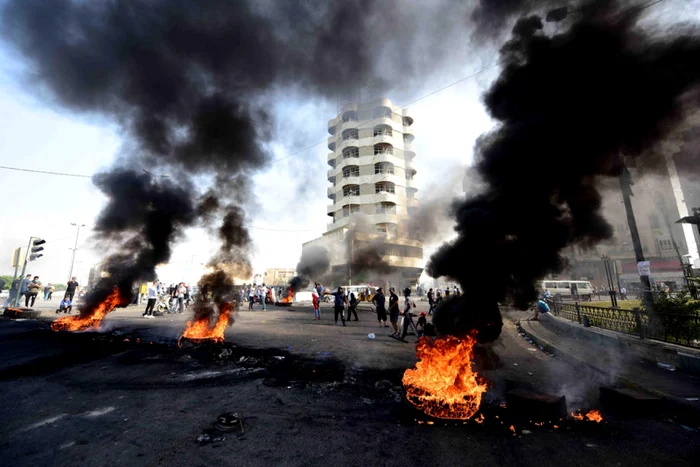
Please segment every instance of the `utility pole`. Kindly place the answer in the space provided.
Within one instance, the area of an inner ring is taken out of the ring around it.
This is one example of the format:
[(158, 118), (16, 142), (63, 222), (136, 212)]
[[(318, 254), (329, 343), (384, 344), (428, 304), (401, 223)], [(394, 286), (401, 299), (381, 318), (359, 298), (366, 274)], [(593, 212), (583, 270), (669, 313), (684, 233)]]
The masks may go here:
[[(618, 306), (617, 297), (617, 292), (615, 288), (612, 276), (612, 270), (610, 262), (610, 257), (607, 255), (603, 255), (602, 258), (604, 265), (606, 274), (606, 278), (608, 285), (609, 294), (611, 302), (611, 306), (615, 308), (619, 307)], [(619, 288), (619, 282), (618, 285)]]
[(83, 224), (71, 223), (72, 226), (76, 226), (77, 228), (75, 242), (73, 250), (70, 271), (68, 277), (68, 281), (70, 281), (73, 276), (73, 271), (75, 260), (80, 229), (81, 227), (85, 227), (85, 224)]
[[(623, 169), (620, 178), (620, 185), (624, 204), (628, 223), (635, 253), (637, 263), (645, 261), (641, 242), (632, 206), (631, 199), (633, 195), (631, 187), (633, 184), (628, 168), (623, 164)], [(648, 275), (639, 275), (642, 286), (642, 300), (645, 307), (648, 312), (653, 312), (653, 296), (651, 290), (651, 283)]]

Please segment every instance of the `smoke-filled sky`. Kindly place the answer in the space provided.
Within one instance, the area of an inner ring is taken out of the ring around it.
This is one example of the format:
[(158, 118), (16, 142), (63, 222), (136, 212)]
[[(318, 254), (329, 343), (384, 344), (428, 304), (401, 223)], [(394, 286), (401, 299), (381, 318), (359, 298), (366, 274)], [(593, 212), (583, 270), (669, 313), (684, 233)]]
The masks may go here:
[[(399, 104), (409, 102), (497, 62), (497, 46), (507, 35), (507, 29), (487, 40), (475, 25), (474, 4), (436, 0), (433, 9), (410, 2), (397, 1), (398, 8), (376, 8), (384, 2), (347, 2), (333, 24), (325, 24), (322, 10), (300, 24), (298, 16), (319, 2), (300, 2), (301, 8), (272, 9), (277, 2), (257, 2), (262, 17), (279, 27), (277, 37), (257, 36), (256, 53), (222, 47), (213, 57), (240, 56), (225, 65), (232, 68), (223, 74), (244, 94), (255, 88), (255, 110), (263, 109), (268, 116), (263, 157), (248, 159), (255, 170), (250, 172), (254, 185), (247, 209), (253, 243), (252, 262), (256, 273), (268, 267), (292, 267), (298, 262), (301, 243), (321, 234), (328, 220), (326, 213), (326, 143), (296, 154), (290, 155), (327, 138), (327, 120), (335, 116), (338, 101), (364, 85)], [(46, 73), (4, 41), (0, 53), (0, 165), (90, 175), (113, 164), (115, 160), (134, 150), (134, 136), (141, 128), (128, 125), (107, 113), (95, 111), (96, 103), (67, 98), (74, 90), (62, 88), (62, 100), (43, 83), (29, 78)], [(0, 170), (0, 179), (6, 195), (2, 213), (4, 230), (0, 235), (0, 273), (9, 273), (9, 250), (24, 243), (30, 234), (47, 238), (46, 256), (29, 271), (47, 281), (62, 282), (67, 276), (74, 233), (71, 222), (88, 224), (87, 233), (107, 200), (88, 178), (65, 177)], [(415, 122), (419, 190), (435, 186), (471, 161), (472, 148), (477, 137), (492, 125), (481, 103), (481, 94), (498, 72), (496, 68), (410, 106)], [(175, 251), (166, 281), (183, 280), (195, 282), (200, 264), (205, 263), (217, 247), (202, 229), (190, 229)], [(699, 2), (667, 0), (649, 9), (650, 24), (667, 24), (677, 18), (698, 18)], [(86, 73), (76, 82), (78, 86), (123, 86), (122, 78), (134, 75), (127, 68), (117, 77)], [(100, 258), (86, 235), (81, 235), (78, 272), (84, 282), (90, 265)], [(58, 41), (68, 46), (81, 39), (58, 36), (48, 23), (43, 38), (47, 44), (31, 44), (41, 57), (51, 57), (49, 45)], [(301, 42), (289, 50), (284, 61), (273, 58), (280, 36), (293, 37), (297, 30), (306, 31)], [(195, 2), (149, 2), (167, 5), (165, 24)], [(163, 159), (139, 158), (138, 163), (154, 173), (172, 172), (159, 166)], [(235, 23), (235, 31), (221, 32), (220, 44), (236, 43), (236, 35), (250, 25)], [(2, 1), (0, 5), (81, 4), (87, 2), (62, 2)], [(117, 30), (98, 35), (102, 40), (139, 39), (138, 34), (128, 38)], [(182, 29), (197, 32), (197, 15), (187, 13)], [(96, 59), (106, 61), (114, 57), (99, 55), (104, 46), (96, 41), (93, 51)], [(174, 42), (188, 54), (201, 54), (193, 45)], [(44, 63), (48, 70), (61, 70), (60, 61)], [(152, 115), (145, 114), (139, 123), (147, 126)], [(354, 41), (337, 40), (337, 35), (356, 37)], [(170, 57), (164, 56), (165, 65), (155, 60), (152, 66), (166, 66)], [(372, 79), (353, 88), (349, 83), (366, 79)], [(213, 8), (224, 5), (237, 2), (212, 2)], [(217, 69), (216, 64), (204, 63), (201, 67)], [(181, 148), (173, 154), (185, 154), (188, 148)], [(150, 31), (133, 29), (147, 37)], [(445, 194), (451, 195), (462, 187), (458, 186)], [(110, 106), (121, 103), (104, 102), (99, 105)], [(148, 95), (131, 97), (148, 100)], [(187, 75), (185, 85), (194, 79)], [(163, 141), (149, 140), (155, 146)]]

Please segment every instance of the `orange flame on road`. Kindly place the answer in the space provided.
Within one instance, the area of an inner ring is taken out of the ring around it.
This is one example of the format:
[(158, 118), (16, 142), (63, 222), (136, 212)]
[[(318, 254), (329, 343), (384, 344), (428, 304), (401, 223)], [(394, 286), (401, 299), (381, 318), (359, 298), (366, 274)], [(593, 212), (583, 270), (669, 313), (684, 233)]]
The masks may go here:
[(230, 323), (233, 307), (229, 301), (221, 305), (219, 315), (214, 325), (212, 327), (209, 319), (205, 318), (192, 321), (188, 321), (187, 326), (180, 339), (185, 338), (195, 340), (212, 340), (219, 343), (224, 342), (224, 334), (226, 326)]
[(574, 412), (571, 413), (571, 416), (575, 419), (581, 421), (585, 420), (589, 421), (593, 421), (599, 423), (603, 421), (602, 415), (599, 410), (596, 409), (588, 411), (585, 415), (581, 413), (577, 414)]
[(292, 303), (293, 301), (294, 295), (295, 295), (291, 288), (288, 288), (285, 295), (282, 299), (279, 300), (279, 303), (285, 304)]
[(599, 410), (590, 410), (586, 415), (587, 420), (590, 421), (594, 421), (598, 423), (602, 422), (603, 419), (601, 414)]
[(416, 347), (419, 361), (414, 369), (407, 369), (403, 377), (403, 383), (408, 401), (417, 408), (430, 416), (443, 419), (470, 419), (479, 409), (482, 395), (487, 389), (487, 383), (476, 380), (478, 376), (471, 368), (475, 339), (469, 336), (462, 338), (448, 336), (435, 339), (421, 338)]
[(62, 317), (54, 321), (51, 325), (52, 330), (57, 331), (63, 330), (70, 331), (80, 331), (93, 328), (99, 328), (100, 324), (106, 315), (108, 313), (118, 306), (125, 304), (126, 300), (121, 296), (118, 288), (115, 286), (109, 296), (102, 302), (95, 306), (92, 310), (86, 309), (81, 309), (80, 315)]

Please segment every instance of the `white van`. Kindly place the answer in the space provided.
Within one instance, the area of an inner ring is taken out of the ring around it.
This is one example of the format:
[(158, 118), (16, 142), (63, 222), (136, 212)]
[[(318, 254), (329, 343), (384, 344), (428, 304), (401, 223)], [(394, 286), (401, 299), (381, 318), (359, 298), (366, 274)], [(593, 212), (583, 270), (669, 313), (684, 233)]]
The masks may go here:
[(569, 297), (572, 298), (577, 294), (581, 299), (591, 301), (593, 293), (593, 287), (589, 281), (561, 280), (545, 280), (538, 282), (537, 286), (540, 292), (548, 291), (553, 296)]

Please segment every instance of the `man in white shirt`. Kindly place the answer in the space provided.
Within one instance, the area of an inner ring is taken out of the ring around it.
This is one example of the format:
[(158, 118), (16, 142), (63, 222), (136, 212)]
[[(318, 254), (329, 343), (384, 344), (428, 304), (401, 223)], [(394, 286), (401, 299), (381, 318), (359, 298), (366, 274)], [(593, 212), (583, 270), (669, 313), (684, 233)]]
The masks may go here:
[(147, 305), (145, 311), (143, 315), (146, 318), (154, 318), (153, 313), (157, 298), (157, 289), (155, 283), (149, 283), (147, 290), (147, 299), (148, 297)]

